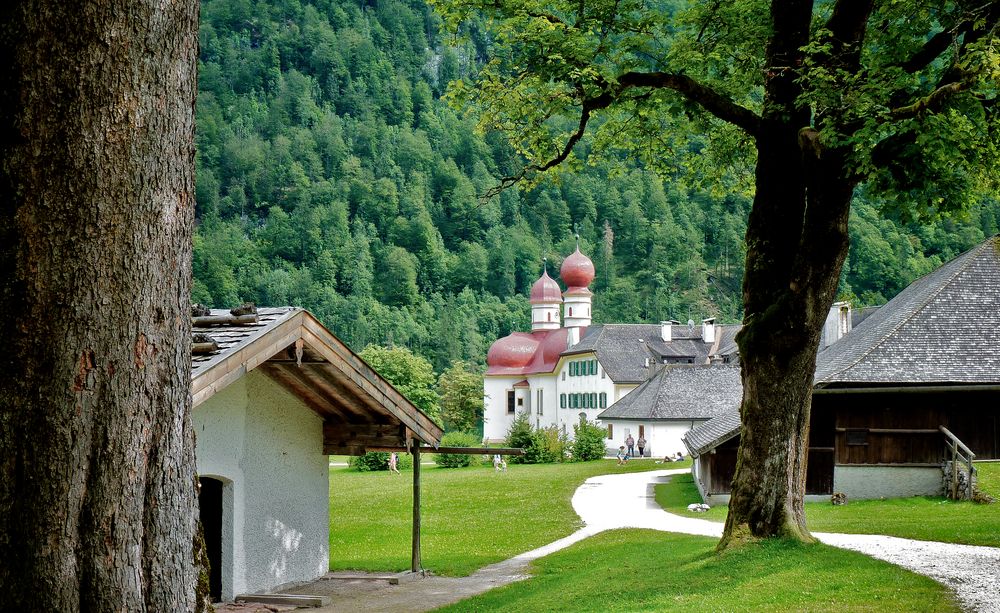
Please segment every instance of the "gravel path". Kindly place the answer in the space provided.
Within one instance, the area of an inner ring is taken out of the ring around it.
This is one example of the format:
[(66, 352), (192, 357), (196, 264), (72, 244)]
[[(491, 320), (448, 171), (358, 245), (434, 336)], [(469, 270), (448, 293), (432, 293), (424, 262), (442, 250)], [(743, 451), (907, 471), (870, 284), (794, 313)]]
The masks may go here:
[[(430, 577), (394, 586), (382, 582), (322, 580), (291, 590), (295, 593), (327, 594), (333, 597), (334, 605), (312, 610), (318, 613), (336, 613), (363, 610), (371, 612), (428, 611), (528, 577), (528, 566), (531, 561), (557, 551), (605, 530), (624, 528), (642, 528), (714, 537), (721, 536), (722, 524), (668, 513), (655, 504), (652, 487), (667, 480), (670, 475), (686, 473), (687, 469), (634, 473), (612, 474), (588, 479), (575, 493), (571, 503), (585, 524), (583, 528), (564, 538), (534, 550), (486, 567), (467, 577), (456, 578)], [(885, 536), (814, 533), (824, 543), (870, 555), (927, 576), (953, 589), (965, 611), (1000, 613), (1000, 548), (982, 547), (912, 540)]]
[[(813, 533), (820, 541), (830, 545), (863, 553), (929, 577), (954, 590), (963, 608), (969, 611), (1000, 613), (1000, 548), (951, 544), (875, 535)], [(574, 494), (573, 507), (590, 528), (608, 529), (628, 527), (645, 528), (698, 535), (721, 536), (722, 524), (665, 512), (653, 501), (653, 486), (668, 479), (670, 475), (688, 472), (683, 470), (674, 470), (608, 475), (591, 478)]]

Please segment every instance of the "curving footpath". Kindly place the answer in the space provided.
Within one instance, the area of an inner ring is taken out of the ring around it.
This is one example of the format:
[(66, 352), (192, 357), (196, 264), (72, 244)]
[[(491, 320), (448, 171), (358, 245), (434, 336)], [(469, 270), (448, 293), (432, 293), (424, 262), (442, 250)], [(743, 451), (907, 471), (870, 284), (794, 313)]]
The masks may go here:
[[(327, 593), (335, 597), (334, 605), (313, 610), (319, 613), (334, 613), (364, 610), (370, 612), (428, 611), (528, 577), (528, 566), (531, 561), (557, 551), (605, 530), (625, 528), (641, 528), (713, 537), (721, 536), (722, 524), (668, 513), (656, 505), (652, 488), (672, 475), (686, 473), (688, 469), (602, 475), (588, 479), (574, 494), (572, 504), (585, 525), (575, 533), (547, 545), (481, 569), (469, 576), (459, 578), (431, 577), (398, 586), (362, 582), (362, 586), (345, 586), (339, 594), (321, 589), (317, 593)], [(927, 576), (953, 589), (965, 610), (989, 613), (1000, 613), (1000, 548), (972, 546), (904, 539), (889, 536), (813, 533), (819, 540), (829, 545), (857, 551)], [(292, 591), (299, 593), (311, 593), (301, 587)]]
[[(812, 533), (820, 541), (829, 545), (852, 550), (886, 561), (931, 578), (954, 590), (963, 608), (969, 611), (1000, 613), (1000, 548), (922, 541), (879, 535)], [(687, 473), (687, 469), (636, 473), (605, 475), (589, 479), (576, 492), (572, 501), (574, 508), (587, 525), (580, 532), (588, 532), (588, 536), (602, 530), (618, 528), (643, 528), (705, 536), (721, 536), (722, 524), (663, 512), (653, 498), (653, 486), (666, 480), (669, 475)]]

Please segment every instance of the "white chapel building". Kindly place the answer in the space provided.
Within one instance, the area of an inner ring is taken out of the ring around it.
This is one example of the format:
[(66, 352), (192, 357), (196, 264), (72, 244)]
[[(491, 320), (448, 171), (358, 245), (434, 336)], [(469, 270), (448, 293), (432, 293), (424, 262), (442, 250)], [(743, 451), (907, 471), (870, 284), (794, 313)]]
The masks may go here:
[[(504, 440), (516, 416), (524, 412), (535, 428), (558, 427), (572, 436), (574, 425), (584, 418), (607, 428), (607, 449), (616, 449), (630, 435), (647, 439), (647, 456), (671, 454), (684, 448), (680, 438), (690, 429), (739, 405), (742, 389), (731, 383), (738, 359), (735, 337), (739, 325), (716, 325), (713, 319), (705, 319), (700, 326), (669, 321), (658, 324), (592, 324), (592, 293), (588, 287), (595, 277), (594, 264), (578, 249), (563, 261), (558, 277), (567, 285), (565, 292), (546, 270), (531, 288), (532, 331), (515, 332), (494, 342), (488, 351), (484, 387), (484, 436), (490, 443)], [(618, 402), (639, 386), (644, 391), (626, 403)]]

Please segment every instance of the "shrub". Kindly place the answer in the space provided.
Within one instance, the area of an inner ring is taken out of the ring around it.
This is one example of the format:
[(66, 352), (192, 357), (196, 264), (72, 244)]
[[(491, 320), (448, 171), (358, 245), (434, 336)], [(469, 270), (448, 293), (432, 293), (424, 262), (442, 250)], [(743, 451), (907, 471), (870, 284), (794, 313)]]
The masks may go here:
[[(533, 445), (533, 434), (527, 412), (521, 412), (516, 417), (509, 430), (506, 438), (505, 445), (509, 447), (525, 449), (527, 454), (527, 449)], [(512, 463), (527, 463), (526, 456), (511, 456), (508, 460)]]
[[(442, 437), (441, 446), (446, 447), (473, 447), (478, 446), (482, 443), (478, 435), (464, 432), (448, 432)], [(478, 458), (472, 455), (464, 454), (438, 453), (435, 457), (435, 461), (440, 467), (453, 468), (470, 466), (478, 462)]]
[[(348, 459), (348, 465), (355, 470), (363, 472), (374, 471), (388, 471), (388, 465), (389, 453), (385, 452), (369, 452), (361, 456), (354, 456)], [(398, 453), (397, 468), (401, 470), (412, 468), (412, 456), (407, 453)]]
[(369, 452), (363, 455), (351, 457), (348, 463), (350, 467), (362, 472), (375, 471), (384, 471), (388, 470), (388, 462), (389, 454), (385, 452)]
[(574, 461), (589, 461), (603, 458), (606, 452), (605, 441), (606, 431), (592, 422), (583, 420), (574, 426), (574, 439), (571, 450), (571, 456)]
[(531, 432), (531, 439), (529, 444), (525, 449), (524, 463), (550, 463), (561, 462), (564, 458), (564, 451), (567, 442), (565, 434), (561, 434), (557, 427), (553, 426), (547, 428), (537, 429)]

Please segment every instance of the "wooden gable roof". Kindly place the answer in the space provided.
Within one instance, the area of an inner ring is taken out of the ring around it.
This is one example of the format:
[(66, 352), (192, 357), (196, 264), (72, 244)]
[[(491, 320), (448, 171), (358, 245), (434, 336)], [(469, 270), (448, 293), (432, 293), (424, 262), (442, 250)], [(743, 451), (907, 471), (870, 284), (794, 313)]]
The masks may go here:
[(293, 307), (257, 308), (257, 317), (246, 323), (231, 323), (219, 326), (199, 323), (230, 315), (227, 311), (213, 311), (208, 318), (197, 318), (193, 332), (210, 335), (219, 347), (216, 352), (192, 356), (192, 406), (198, 406), (216, 393), (256, 368), (296, 396), (324, 419), (324, 452), (330, 454), (361, 455), (368, 447), (407, 447), (414, 439), (437, 448), (443, 432), (437, 425), (305, 310)]

